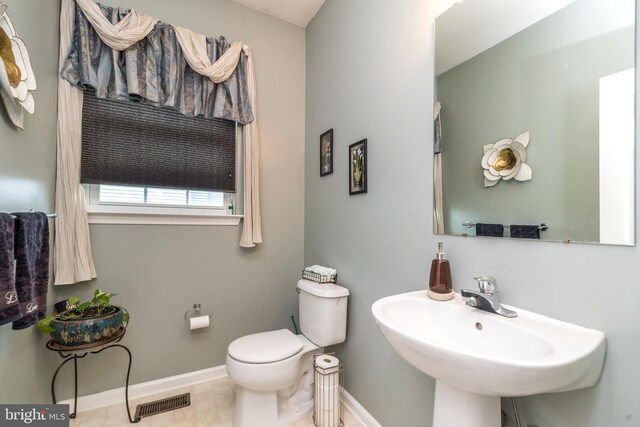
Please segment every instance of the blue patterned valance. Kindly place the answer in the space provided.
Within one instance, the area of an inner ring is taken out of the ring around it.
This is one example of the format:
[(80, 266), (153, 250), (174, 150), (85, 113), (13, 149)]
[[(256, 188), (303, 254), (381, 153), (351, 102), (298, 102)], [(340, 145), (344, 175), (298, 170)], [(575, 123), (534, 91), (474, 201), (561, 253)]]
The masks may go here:
[[(158, 22), (153, 30), (143, 39), (123, 51), (113, 50), (102, 41), (79, 7), (76, 6), (74, 39), (71, 50), (62, 70), (62, 77), (74, 85), (83, 88), (92, 87), (97, 97), (118, 100), (145, 101), (157, 106), (173, 108), (186, 115), (228, 119), (246, 124), (254, 120), (249, 99), (247, 83), (247, 56), (242, 52), (237, 68), (231, 77), (222, 83), (217, 84), (193, 71), (187, 62), (176, 37), (175, 29), (170, 25)], [(207, 37), (207, 52), (213, 64), (230, 46), (223, 36), (218, 39)], [(129, 10), (100, 5), (100, 10), (114, 26), (128, 14)]]

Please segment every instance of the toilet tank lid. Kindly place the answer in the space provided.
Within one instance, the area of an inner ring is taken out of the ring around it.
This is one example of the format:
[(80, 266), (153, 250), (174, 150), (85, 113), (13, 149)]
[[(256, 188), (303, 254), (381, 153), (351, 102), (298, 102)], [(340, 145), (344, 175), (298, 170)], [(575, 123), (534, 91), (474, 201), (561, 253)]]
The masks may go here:
[(349, 295), (349, 290), (341, 286), (330, 283), (319, 283), (304, 279), (298, 281), (297, 287), (303, 291), (307, 292), (313, 295), (323, 298), (336, 298), (345, 297)]

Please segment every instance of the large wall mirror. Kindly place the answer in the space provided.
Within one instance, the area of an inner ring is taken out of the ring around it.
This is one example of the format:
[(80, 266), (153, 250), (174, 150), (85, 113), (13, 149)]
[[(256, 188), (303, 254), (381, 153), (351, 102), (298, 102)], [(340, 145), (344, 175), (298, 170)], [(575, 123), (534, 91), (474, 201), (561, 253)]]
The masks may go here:
[(635, 245), (635, 0), (462, 0), (440, 15), (435, 21), (436, 101), (435, 194), (442, 194), (442, 203), (435, 203), (435, 216), (441, 219), (439, 232), (444, 234), (631, 245)]

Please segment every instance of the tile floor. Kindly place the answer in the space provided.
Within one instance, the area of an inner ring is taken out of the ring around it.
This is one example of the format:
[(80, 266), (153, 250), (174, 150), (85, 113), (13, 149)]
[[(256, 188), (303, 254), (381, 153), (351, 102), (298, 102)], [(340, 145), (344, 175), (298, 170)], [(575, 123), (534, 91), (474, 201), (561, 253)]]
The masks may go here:
[[(70, 427), (120, 427), (129, 426), (152, 427), (233, 427), (233, 407), (235, 400), (235, 387), (228, 378), (221, 379), (166, 393), (131, 401), (130, 405), (133, 417), (137, 404), (144, 403), (188, 392), (191, 392), (191, 405), (185, 408), (144, 418), (138, 424), (129, 424), (125, 404), (120, 404), (78, 414), (77, 418), (70, 423)], [(345, 408), (344, 421), (345, 427), (363, 427)], [(310, 413), (307, 417), (286, 427), (313, 427), (312, 415)]]

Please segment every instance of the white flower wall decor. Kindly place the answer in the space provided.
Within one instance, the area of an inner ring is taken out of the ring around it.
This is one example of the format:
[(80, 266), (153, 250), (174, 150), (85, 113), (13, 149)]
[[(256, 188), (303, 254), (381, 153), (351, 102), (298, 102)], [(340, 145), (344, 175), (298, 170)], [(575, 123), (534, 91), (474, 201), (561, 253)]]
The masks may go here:
[(7, 13), (7, 6), (0, 4), (0, 96), (11, 120), (18, 128), (23, 129), (24, 111), (34, 115), (35, 109), (35, 102), (32, 93), (37, 87), (26, 46), (23, 41), (19, 38)]
[(481, 162), (484, 174), (484, 188), (494, 186), (501, 180), (509, 180), (513, 178), (518, 181), (526, 181), (532, 179), (532, 170), (530, 166), (525, 163), (527, 159), (527, 148), (530, 138), (530, 133), (526, 132), (519, 135), (514, 139), (506, 138), (492, 144), (488, 144), (483, 146), (484, 155)]

